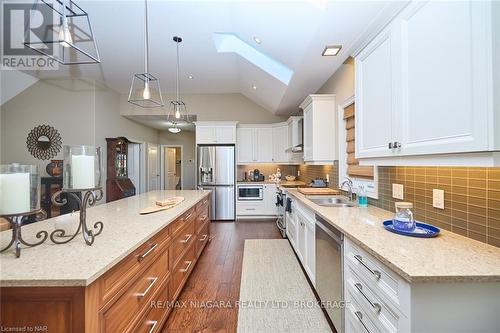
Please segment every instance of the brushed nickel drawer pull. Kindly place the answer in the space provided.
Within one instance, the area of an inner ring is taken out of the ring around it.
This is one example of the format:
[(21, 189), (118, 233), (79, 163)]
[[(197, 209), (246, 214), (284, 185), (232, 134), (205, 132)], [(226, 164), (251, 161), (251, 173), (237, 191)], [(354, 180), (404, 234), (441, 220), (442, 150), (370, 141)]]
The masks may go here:
[(137, 298), (141, 298), (145, 297), (153, 286), (157, 282), (158, 278), (156, 277), (151, 277), (147, 279), (150, 281), (151, 281), (147, 288), (141, 293), (136, 293), (135, 296), (139, 297)]
[(149, 326), (150, 324), (151, 326), (151, 327), (148, 333), (152, 333), (154, 332), (156, 327), (158, 323), (158, 321), (149, 321), (147, 322)]
[(205, 221), (207, 219), (207, 215), (203, 215), (200, 219), (200, 221)]
[(200, 239), (200, 242), (202, 242), (206, 240), (208, 236), (207, 234), (203, 235), (203, 238)]
[(355, 311), (355, 315), (362, 325), (366, 331), (367, 333), (371, 333), (369, 329), (368, 329), (366, 325), (363, 321), (363, 314), (359, 311)]
[(186, 239), (179, 241), (182, 243), (187, 243), (190, 239), (192, 236), (192, 234), (188, 234)]
[(184, 219), (184, 220), (188, 220), (192, 215), (192, 213), (189, 213)]
[(203, 205), (207, 204), (208, 200), (205, 200), (203, 203)]
[(150, 247), (150, 249), (143, 254), (137, 257), (138, 261), (141, 261), (146, 258), (149, 254), (157, 248), (158, 244), (157, 243), (155, 244), (154, 245)]
[(381, 305), (379, 303), (375, 303), (371, 301), (365, 293), (364, 293), (362, 285), (359, 283), (354, 283), (354, 285), (356, 288), (361, 294), (376, 311), (378, 313), (380, 313), (381, 309)]
[(192, 263), (192, 261), (185, 261), (187, 262), (184, 262), (188, 264), (186, 268), (182, 269), (180, 269), (180, 272), (184, 272), (183, 273), (188, 271)]
[(381, 277), (381, 275), (380, 271), (376, 270), (373, 270), (363, 262), (363, 259), (361, 255), (354, 255), (354, 258), (363, 266), (372, 274), (375, 276), (378, 281)]

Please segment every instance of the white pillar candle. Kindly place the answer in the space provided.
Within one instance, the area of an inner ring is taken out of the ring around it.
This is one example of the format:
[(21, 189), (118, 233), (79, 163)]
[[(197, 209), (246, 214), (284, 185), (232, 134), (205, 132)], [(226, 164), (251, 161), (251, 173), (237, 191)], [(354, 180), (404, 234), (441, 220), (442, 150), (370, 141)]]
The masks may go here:
[(11, 174), (0, 174), (0, 215), (18, 214), (28, 212), (31, 210), (30, 201), (30, 173), (13, 173)]
[(95, 156), (79, 155), (72, 155), (71, 159), (72, 185), (72, 189), (86, 189), (95, 187)]

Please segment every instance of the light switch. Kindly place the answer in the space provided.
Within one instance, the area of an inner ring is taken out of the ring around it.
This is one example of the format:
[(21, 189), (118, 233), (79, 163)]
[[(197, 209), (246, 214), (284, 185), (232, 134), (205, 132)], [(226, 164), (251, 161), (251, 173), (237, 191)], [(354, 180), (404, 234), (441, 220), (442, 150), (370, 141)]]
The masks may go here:
[(444, 204), (444, 190), (437, 189), (433, 189), (433, 207), (441, 209), (445, 209)]
[(300, 177), (300, 170), (297, 171), (297, 176)]
[(394, 184), (393, 182), (392, 187), (392, 196), (393, 198), (403, 200), (404, 198), (404, 186), (401, 184)]

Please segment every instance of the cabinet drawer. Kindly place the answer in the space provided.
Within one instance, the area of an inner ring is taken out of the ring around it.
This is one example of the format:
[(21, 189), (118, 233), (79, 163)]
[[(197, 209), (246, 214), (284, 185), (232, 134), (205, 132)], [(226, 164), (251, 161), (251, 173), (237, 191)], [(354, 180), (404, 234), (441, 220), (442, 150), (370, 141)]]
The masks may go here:
[(392, 310), (376, 292), (376, 291), (370, 289), (367, 284), (358, 276), (353, 271), (351, 267), (347, 266), (344, 279), (345, 283), (344, 287), (356, 300), (364, 311), (382, 331), (387, 332), (409, 331), (410, 327), (404, 327), (409, 321), (397, 311)]
[(172, 272), (170, 283), (170, 295), (172, 299), (176, 299), (186, 280), (194, 266), (195, 262), (195, 248), (194, 243), (180, 260)]
[(101, 331), (106, 332), (124, 332), (130, 329), (129, 327), (134, 321), (148, 309), (150, 300), (155, 293), (157, 293), (167, 274), (169, 265), (168, 258), (168, 251), (159, 256), (156, 261), (151, 264), (145, 271), (109, 309), (103, 310), (101, 324)]
[(180, 259), (180, 258), (189, 246), (194, 242), (196, 237), (194, 220), (190, 220), (177, 234), (177, 235), (173, 237), (170, 249), (170, 263), (173, 268)]
[(196, 205), (196, 212), (198, 215), (203, 212), (209, 207), (210, 195), (203, 199), (198, 203)]
[(160, 332), (165, 320), (170, 312), (171, 308), (167, 302), (173, 301), (169, 297), (169, 281), (163, 286), (161, 291), (155, 298), (150, 301), (151, 308), (147, 314), (139, 321), (138, 325), (134, 328), (133, 333), (153, 333)]
[(183, 214), (176, 220), (169, 225), (170, 233), (173, 236), (183, 228), (186, 224), (195, 219), (195, 208), (193, 207)]
[(159, 254), (166, 252), (170, 242), (170, 238), (167, 227), (158, 234), (149, 240), (124, 259), (111, 270), (103, 275), (101, 279), (101, 304), (103, 305), (117, 295), (126, 284), (135, 279), (136, 275), (138, 274), (153, 262)]
[(205, 246), (208, 241), (209, 235), (209, 224), (211, 224), (207, 221), (201, 228), (197, 235), (196, 248), (196, 254), (198, 257)]
[(408, 283), (372, 256), (347, 239), (345, 242), (344, 260), (345, 264), (349, 266), (360, 278), (388, 304), (396, 311), (399, 311), (408, 317), (410, 306), (410, 287)]
[(237, 201), (236, 205), (237, 215), (244, 216), (255, 216), (264, 215), (265, 211), (265, 205), (264, 201), (259, 201), (245, 202)]
[(346, 297), (345, 320), (345, 333), (358, 333), (362, 332), (367, 333), (375, 333), (382, 332), (372, 320), (361, 307), (357, 301), (352, 296), (348, 290), (346, 290)]
[(203, 228), (204, 224), (208, 222), (209, 220), (209, 213), (208, 206), (202, 206), (203, 208), (203, 210), (199, 211), (199, 213), (196, 219), (196, 223), (195, 221), (196, 226), (195, 229), (198, 234), (200, 233), (202, 228)]

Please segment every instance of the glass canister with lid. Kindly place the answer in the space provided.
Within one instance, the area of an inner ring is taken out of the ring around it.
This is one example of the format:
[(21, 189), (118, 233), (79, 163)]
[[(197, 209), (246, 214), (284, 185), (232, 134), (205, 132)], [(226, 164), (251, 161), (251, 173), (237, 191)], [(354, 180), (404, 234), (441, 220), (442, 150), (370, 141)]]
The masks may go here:
[(414, 205), (410, 202), (396, 202), (395, 207), (396, 211), (393, 220), (393, 226), (395, 229), (407, 231), (412, 231), (415, 229), (416, 225), (414, 217), (412, 210)]

